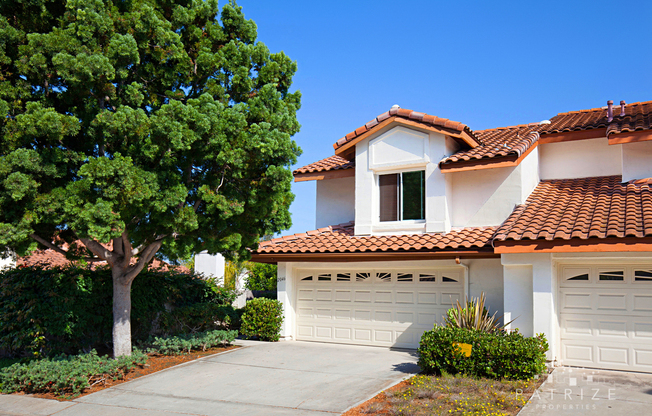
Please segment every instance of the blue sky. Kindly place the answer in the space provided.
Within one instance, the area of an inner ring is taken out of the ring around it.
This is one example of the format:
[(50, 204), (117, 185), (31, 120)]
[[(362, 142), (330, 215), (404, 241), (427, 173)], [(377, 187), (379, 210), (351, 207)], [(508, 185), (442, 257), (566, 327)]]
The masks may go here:
[[(465, 123), (474, 130), (540, 121), (561, 112), (605, 106), (607, 100), (632, 102), (652, 100), (652, 1), (619, 2), (611, 1), (482, 2), (456, 1), (359, 1), (343, 2), (239, 0), (246, 17), (256, 22), (260, 40), (274, 52), (283, 51), (299, 64), (292, 88), (302, 92), (302, 108), (297, 115), (302, 129), (294, 138), (304, 151), (295, 168), (332, 155), (335, 141), (390, 108), (393, 104)], [(291, 208), (294, 227), (280, 234), (285, 235), (315, 229), (315, 181), (292, 184), (296, 198)]]

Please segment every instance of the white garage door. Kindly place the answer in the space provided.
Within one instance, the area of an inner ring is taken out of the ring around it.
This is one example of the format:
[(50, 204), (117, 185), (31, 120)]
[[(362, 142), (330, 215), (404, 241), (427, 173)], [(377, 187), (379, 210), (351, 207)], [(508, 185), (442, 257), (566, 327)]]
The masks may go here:
[(432, 329), (435, 322), (441, 322), (442, 317), (454, 302), (463, 299), (463, 273), (460, 268), (443, 270), (375, 270), (353, 271), (349, 270), (331, 271), (299, 271), (297, 287), (297, 339), (315, 341), (407, 348), (417, 348), (423, 331)]
[(652, 266), (591, 266), (563, 265), (560, 271), (560, 305), (561, 353), (562, 363), (568, 365), (634, 371), (652, 372)]

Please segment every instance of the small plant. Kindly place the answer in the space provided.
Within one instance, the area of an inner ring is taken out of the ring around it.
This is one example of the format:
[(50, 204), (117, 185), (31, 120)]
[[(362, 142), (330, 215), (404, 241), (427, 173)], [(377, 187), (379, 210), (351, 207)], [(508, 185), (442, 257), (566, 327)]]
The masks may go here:
[(198, 333), (159, 338), (155, 338), (149, 351), (164, 355), (175, 355), (189, 353), (193, 350), (197, 350), (206, 351), (206, 349), (218, 346), (225, 346), (233, 342), (238, 335), (237, 331), (231, 331), (215, 330)]
[(504, 324), (500, 324), (499, 319), (495, 318), (496, 312), (491, 317), (485, 305), (485, 296), (483, 292), (479, 298), (473, 298), (465, 302), (466, 306), (463, 307), (458, 300), (455, 306), (447, 311), (445, 322), (448, 327), (455, 328), (463, 328), (476, 330), (486, 332), (503, 331), (513, 320)]
[(121, 379), (127, 373), (137, 366), (143, 366), (147, 360), (147, 355), (135, 349), (130, 356), (122, 356), (116, 359), (98, 356), (94, 349), (90, 353), (73, 356), (62, 355), (51, 359), (34, 360), (25, 364), (17, 363), (0, 370), (0, 392), (5, 393), (13, 393), (19, 391), (27, 393), (46, 393), (78, 395), (85, 389), (101, 383), (105, 384), (108, 379)]
[(247, 337), (257, 337), (262, 340), (267, 341), (278, 341), (280, 337), (281, 326), (283, 321), (283, 307), (280, 301), (263, 298), (257, 298), (247, 302), (242, 317), (241, 330), (241, 334)]

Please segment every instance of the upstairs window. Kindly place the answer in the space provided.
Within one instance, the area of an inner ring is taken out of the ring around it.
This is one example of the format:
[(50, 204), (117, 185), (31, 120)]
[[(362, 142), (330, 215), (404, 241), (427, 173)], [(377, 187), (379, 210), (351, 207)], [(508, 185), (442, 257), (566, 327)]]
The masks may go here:
[(380, 221), (422, 220), (425, 219), (425, 171), (413, 171), (379, 176), (380, 202)]

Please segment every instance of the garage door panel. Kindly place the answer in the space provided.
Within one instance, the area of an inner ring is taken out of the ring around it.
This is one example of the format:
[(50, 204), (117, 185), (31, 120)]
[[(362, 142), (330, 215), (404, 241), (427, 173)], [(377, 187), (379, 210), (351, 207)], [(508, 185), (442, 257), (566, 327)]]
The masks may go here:
[(437, 300), (437, 292), (431, 291), (419, 291), (418, 294), (418, 303), (420, 304), (431, 305), (435, 305), (438, 303)]
[(396, 303), (401, 304), (413, 304), (415, 299), (415, 292), (413, 291), (406, 291), (402, 290), (400, 291), (396, 291)]
[(627, 366), (630, 364), (628, 359), (629, 353), (629, 348), (621, 346), (615, 346), (597, 345), (597, 363), (601, 365), (612, 366), (612, 365), (623, 366)]
[(633, 312), (652, 312), (652, 293), (648, 295), (638, 294), (633, 294)]
[(633, 331), (634, 338), (638, 338), (647, 339), (646, 341), (652, 343), (652, 322), (634, 322), (633, 325), (634, 330)]
[(392, 291), (384, 290), (380, 291), (376, 290), (378, 291), (374, 291), (374, 295), (373, 298), (374, 302), (379, 303), (391, 303), (393, 302), (392, 295)]
[(449, 307), (456, 304), (459, 301), (461, 301), (462, 296), (461, 292), (453, 292), (449, 290), (448, 290), (441, 292), (441, 300), (440, 304)]
[(644, 371), (652, 371), (652, 349), (637, 348), (634, 352), (634, 364), (639, 368), (644, 369)]
[[(417, 348), (421, 335), (442, 318), (449, 306), (445, 305), (462, 298), (463, 289), (460, 271), (439, 272), (435, 271), (395, 271), (383, 269), (379, 271), (359, 272), (332, 271), (328, 272), (301, 272), (300, 277), (311, 279), (297, 281), (297, 339), (327, 342), (338, 342), (367, 345), (392, 346), (402, 348)], [(449, 281), (443, 282), (444, 276), (448, 277)]]
[(597, 335), (601, 336), (626, 338), (628, 337), (628, 333), (627, 329), (628, 323), (627, 319), (619, 320), (612, 320), (596, 319), (597, 323)]
[(337, 289), (339, 290), (335, 290), (335, 301), (338, 302), (351, 302), (353, 298), (352, 290), (345, 290)]
[(627, 311), (627, 295), (623, 293), (624, 294), (597, 294), (597, 304), (596, 306), (597, 310), (620, 311)]

